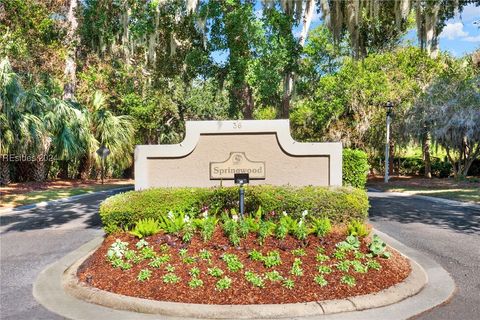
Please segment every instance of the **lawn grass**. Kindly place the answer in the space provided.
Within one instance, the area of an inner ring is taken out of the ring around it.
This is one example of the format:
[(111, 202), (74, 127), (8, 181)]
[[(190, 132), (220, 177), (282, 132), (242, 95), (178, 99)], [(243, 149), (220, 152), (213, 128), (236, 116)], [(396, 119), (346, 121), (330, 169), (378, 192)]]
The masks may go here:
[(460, 179), (460, 180), (449, 178), (433, 178), (429, 179), (416, 176), (411, 176), (393, 177), (387, 184), (383, 182), (383, 177), (379, 176), (374, 177), (370, 177), (366, 187), (368, 187), (384, 191), (397, 192), (401, 192), (414, 195), (419, 195), (435, 197), (465, 202), (480, 203), (480, 180), (476, 177), (471, 177), (467, 179)]
[(443, 198), (453, 200), (465, 202), (469, 202), (480, 203), (480, 190), (477, 188), (448, 189), (434, 189), (411, 187), (403, 187), (399, 188), (389, 188), (384, 191), (402, 192), (414, 195), (421, 195), (435, 197)]
[(0, 207), (14, 207), (23, 205), (27, 205), (40, 202), (54, 200), (73, 196), (82, 194), (91, 193), (99, 191), (122, 187), (128, 185), (110, 184), (106, 184), (104, 185), (96, 185), (80, 187), (64, 188), (53, 189), (47, 190), (41, 190), (18, 194), (7, 194), (2, 196)]

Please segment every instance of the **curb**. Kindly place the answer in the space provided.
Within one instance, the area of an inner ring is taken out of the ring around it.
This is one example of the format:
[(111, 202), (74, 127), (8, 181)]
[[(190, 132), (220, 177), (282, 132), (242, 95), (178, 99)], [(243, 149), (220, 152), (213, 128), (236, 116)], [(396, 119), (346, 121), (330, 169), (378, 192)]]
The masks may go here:
[[(426, 311), (448, 300), (455, 290), (455, 285), (449, 274), (433, 260), (380, 232), (375, 231), (391, 246), (407, 256), (414, 258), (417, 262), (411, 261), (412, 272), (405, 282), (386, 289), (380, 293), (363, 296), (352, 297), (347, 299), (293, 304), (273, 305), (205, 305), (155, 301), (124, 296), (89, 287), (79, 286), (75, 274), (78, 267), (101, 243), (103, 238), (96, 238), (45, 269), (38, 276), (33, 287), (33, 294), (37, 301), (51, 311), (69, 319), (158, 319), (160, 312), (164, 319), (187, 319), (207, 316), (211, 318), (264, 318), (319, 319), (406, 319)], [(128, 308), (135, 311), (118, 310), (87, 302), (88, 301), (103, 302), (118, 308)], [(73, 294), (86, 300), (78, 299), (68, 294)], [(150, 314), (153, 310), (158, 314)]]
[(0, 214), (15, 213), (36, 208), (47, 207), (45, 206), (52, 205), (73, 201), (91, 196), (102, 194), (106, 194), (133, 190), (134, 186), (129, 186), (127, 187), (122, 187), (104, 190), (100, 191), (81, 194), (65, 198), (63, 198), (47, 201), (40, 202), (28, 205), (24, 205), (10, 208), (0, 209)]
[(454, 206), (467, 207), (473, 208), (476, 209), (480, 209), (480, 204), (477, 204), (468, 202), (464, 202), (453, 200), (437, 197), (426, 196), (422, 195), (418, 195), (401, 192), (397, 192), (383, 191), (378, 189), (372, 188), (367, 188), (368, 193), (369, 192), (374, 192), (386, 194), (401, 197), (407, 197), (425, 200), (438, 203), (450, 205)]

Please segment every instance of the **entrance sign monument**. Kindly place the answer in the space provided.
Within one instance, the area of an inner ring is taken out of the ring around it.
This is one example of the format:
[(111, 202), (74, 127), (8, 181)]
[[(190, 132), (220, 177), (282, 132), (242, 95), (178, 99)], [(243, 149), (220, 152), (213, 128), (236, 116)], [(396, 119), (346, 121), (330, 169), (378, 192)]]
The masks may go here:
[(138, 145), (135, 150), (135, 189), (139, 190), (154, 187), (189, 187), (234, 186), (234, 174), (248, 174), (252, 185), (259, 184), (303, 186), (309, 185), (324, 186), (342, 186), (342, 146), (341, 142), (315, 143), (299, 143), (290, 136), (289, 120), (238, 120), (236, 121), (187, 121), (185, 138), (181, 143), (170, 145)]

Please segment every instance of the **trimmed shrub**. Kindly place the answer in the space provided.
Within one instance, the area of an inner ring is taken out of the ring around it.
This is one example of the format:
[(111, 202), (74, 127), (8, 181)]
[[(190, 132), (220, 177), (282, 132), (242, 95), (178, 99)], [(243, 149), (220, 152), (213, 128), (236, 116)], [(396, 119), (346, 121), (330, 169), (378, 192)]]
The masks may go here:
[(345, 186), (351, 186), (357, 188), (364, 188), (367, 181), (367, 176), (369, 168), (368, 160), (367, 155), (364, 151), (356, 149), (344, 149), (343, 152), (343, 168), (342, 166), (343, 184)]
[[(228, 213), (232, 208), (238, 208), (238, 187), (222, 187), (220, 188), (158, 188), (139, 191), (133, 191), (112, 196), (103, 202), (100, 207), (100, 215), (106, 232), (110, 233), (126, 228), (131, 229), (138, 220), (151, 218), (161, 221), (161, 217), (167, 215), (169, 211), (189, 213), (191, 217), (198, 215), (203, 207), (207, 206), (210, 215), (215, 214), (219, 215), (227, 209)], [(260, 206), (264, 213), (274, 217), (279, 216), (285, 211), (295, 218), (301, 218), (303, 210), (308, 210), (308, 218), (329, 218), (332, 223), (346, 223), (352, 220), (363, 220), (367, 217), (369, 205), (367, 196), (364, 190), (346, 187), (331, 188), (310, 186), (306, 187), (276, 186), (263, 185), (259, 186), (247, 186), (245, 194), (245, 208), (247, 213), (254, 214)]]

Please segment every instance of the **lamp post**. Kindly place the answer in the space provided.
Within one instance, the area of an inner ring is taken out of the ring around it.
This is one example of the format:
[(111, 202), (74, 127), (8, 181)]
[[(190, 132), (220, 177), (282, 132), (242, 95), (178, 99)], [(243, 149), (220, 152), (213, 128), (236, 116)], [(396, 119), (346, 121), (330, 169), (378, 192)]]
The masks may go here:
[(104, 164), (106, 157), (110, 154), (110, 150), (103, 145), (95, 152), (101, 157), (101, 183), (103, 186), (104, 182)]
[(244, 217), (244, 213), (245, 209), (244, 202), (245, 191), (243, 187), (244, 184), (249, 183), (249, 174), (247, 173), (238, 173), (234, 174), (234, 180), (235, 184), (239, 184), (240, 188), (239, 189), (239, 210), (240, 218), (243, 219)]
[(390, 136), (390, 132), (391, 116), (393, 108), (393, 103), (389, 101), (388, 101), (386, 105), (385, 104), (386, 112), (386, 136), (385, 157), (385, 171), (384, 182), (388, 184), (389, 176), (389, 162)]

